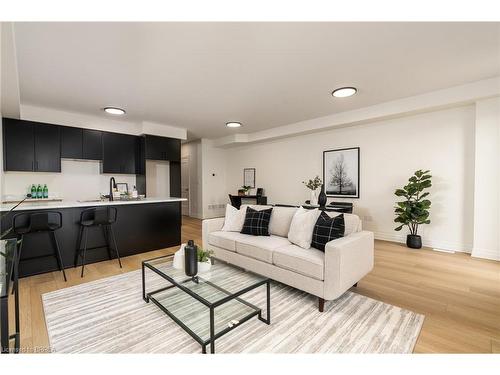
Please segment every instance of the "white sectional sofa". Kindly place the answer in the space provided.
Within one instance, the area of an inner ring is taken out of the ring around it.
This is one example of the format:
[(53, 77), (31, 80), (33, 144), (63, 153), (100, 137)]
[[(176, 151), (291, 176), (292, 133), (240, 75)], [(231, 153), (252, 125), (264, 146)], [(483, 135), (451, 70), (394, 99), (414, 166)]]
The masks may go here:
[[(344, 214), (345, 226), (345, 236), (331, 241), (326, 244), (324, 252), (313, 248), (305, 249), (291, 243), (287, 237), (292, 218), (297, 208), (291, 207), (273, 207), (269, 228), (271, 236), (255, 236), (233, 232), (220, 231), (224, 224), (224, 218), (219, 218), (203, 220), (202, 232), (204, 248), (214, 251), (216, 258), (281, 282), (319, 297), (319, 310), (323, 311), (325, 300), (333, 300), (339, 297), (372, 270), (374, 261), (374, 237), (372, 232), (362, 230), (361, 221), (358, 216), (351, 214)], [(258, 209), (266, 208), (266, 206), (249, 206)], [(333, 212), (327, 212), (331, 217), (338, 214)]]

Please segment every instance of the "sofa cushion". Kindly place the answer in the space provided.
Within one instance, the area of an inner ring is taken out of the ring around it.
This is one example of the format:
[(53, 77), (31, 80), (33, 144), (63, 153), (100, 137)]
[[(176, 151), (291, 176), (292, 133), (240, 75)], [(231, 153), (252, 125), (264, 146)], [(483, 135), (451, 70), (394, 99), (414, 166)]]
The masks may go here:
[[(362, 230), (362, 224), (360, 219), (357, 215), (353, 214), (343, 213), (344, 217), (345, 229), (344, 236), (347, 236), (353, 233), (354, 233), (358, 232)], [(339, 215), (342, 214), (338, 212), (326, 211), (324, 212), (330, 216), (330, 217), (334, 217)]]
[(331, 217), (324, 212), (322, 212), (318, 218), (314, 228), (311, 246), (312, 247), (324, 252), (326, 243), (332, 240), (343, 237), (345, 230), (344, 215), (342, 214), (332, 217)]
[(314, 248), (305, 249), (293, 244), (292, 244), (275, 249), (273, 252), (273, 264), (279, 267), (296, 272), (300, 274), (320, 280), (324, 280), (324, 252), (321, 251)]
[(231, 232), (217, 231), (209, 234), (208, 239), (208, 244), (215, 246), (231, 251), (236, 251), (235, 241), (249, 236), (236, 232)]
[(273, 208), (266, 209), (262, 210), (256, 210), (248, 207), (246, 211), (246, 215), (241, 233), (246, 234), (257, 236), (269, 236), (269, 225), (272, 212)]
[(260, 236), (250, 236), (248, 235), (243, 238), (236, 240), (236, 252), (246, 256), (266, 262), (272, 264), (272, 252), (276, 249), (290, 244), (290, 242), (285, 238), (277, 236), (262, 237)]

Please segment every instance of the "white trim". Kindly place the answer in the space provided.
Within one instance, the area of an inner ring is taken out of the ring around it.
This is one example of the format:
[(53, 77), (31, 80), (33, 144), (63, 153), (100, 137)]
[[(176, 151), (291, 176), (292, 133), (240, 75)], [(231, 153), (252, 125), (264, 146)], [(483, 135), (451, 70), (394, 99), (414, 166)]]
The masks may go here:
[(480, 258), (494, 260), (500, 261), (500, 253), (498, 250), (473, 248), (473, 252), (472, 257), (476, 258)]
[[(443, 250), (449, 252), (449, 251), (458, 252), (471, 253), (472, 244), (455, 243), (454, 242), (435, 240), (422, 237), (422, 246), (429, 247), (435, 249), (438, 251)], [(374, 233), (375, 239), (393, 242), (402, 243), (406, 243), (406, 234), (400, 234), (385, 232), (375, 231)]]

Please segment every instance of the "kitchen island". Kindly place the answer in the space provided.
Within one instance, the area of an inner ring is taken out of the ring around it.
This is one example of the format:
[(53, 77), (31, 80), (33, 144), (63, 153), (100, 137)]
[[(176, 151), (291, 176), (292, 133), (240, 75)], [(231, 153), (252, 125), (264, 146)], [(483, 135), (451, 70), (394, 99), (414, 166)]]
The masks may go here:
[[(13, 217), (20, 212), (27, 213), (45, 210), (58, 211), (62, 214), (62, 228), (56, 231), (63, 263), (65, 268), (73, 267), (76, 252), (80, 215), (83, 210), (93, 207), (106, 206), (114, 206), (117, 210), (117, 221), (113, 226), (120, 255), (122, 257), (168, 247), (180, 245), (181, 241), (181, 202), (187, 199), (181, 198), (146, 198), (139, 200), (91, 201), (24, 202), (12, 212), (2, 219), (1, 227), (3, 231), (11, 227)], [(49, 236), (45, 233), (35, 233), (25, 237), (23, 245), (22, 255), (19, 271), (21, 277), (58, 270), (57, 262), (54, 257), (39, 257), (45, 254), (53, 254)], [(87, 252), (87, 264), (109, 259), (102, 230), (98, 227), (89, 229), (88, 238), (88, 247), (104, 246)], [(0, 212), (9, 211), (15, 204), (0, 205)], [(12, 233), (7, 237), (16, 237)], [(36, 258), (30, 260), (26, 258)]]

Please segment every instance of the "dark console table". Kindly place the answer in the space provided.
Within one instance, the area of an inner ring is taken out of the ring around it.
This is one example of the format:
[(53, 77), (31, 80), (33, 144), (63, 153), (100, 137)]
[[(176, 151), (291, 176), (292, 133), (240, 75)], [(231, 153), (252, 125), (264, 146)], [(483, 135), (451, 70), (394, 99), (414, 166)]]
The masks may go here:
[(242, 199), (250, 201), (252, 201), (253, 202), (249, 204), (263, 205), (267, 205), (267, 198), (266, 196), (256, 195), (246, 195), (242, 196), (238, 195), (229, 195), (231, 205), (238, 209), (241, 207), (242, 203)]
[(344, 213), (348, 213), (352, 214), (353, 212), (353, 203), (333, 202), (328, 205), (322, 207), (315, 205), (302, 205), (303, 208), (310, 209), (318, 208), (319, 210), (326, 211), (331, 211)]

